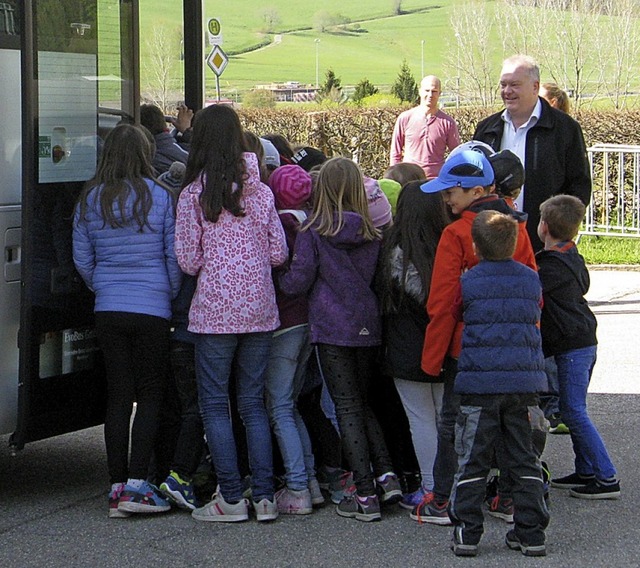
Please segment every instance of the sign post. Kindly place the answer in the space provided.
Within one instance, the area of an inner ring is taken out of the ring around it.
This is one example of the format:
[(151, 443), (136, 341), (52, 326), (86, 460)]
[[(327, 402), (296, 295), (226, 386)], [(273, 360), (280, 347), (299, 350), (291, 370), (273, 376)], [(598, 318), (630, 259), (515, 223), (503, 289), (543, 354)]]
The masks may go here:
[(219, 78), (228, 64), (228, 58), (227, 56), (219, 45), (214, 45), (206, 60), (207, 64), (216, 76), (216, 85), (217, 101), (220, 102), (220, 83)]
[(228, 64), (228, 58), (220, 46), (222, 43), (222, 37), (220, 20), (217, 18), (209, 18), (207, 22), (207, 31), (210, 45), (213, 47), (206, 59), (207, 64), (216, 76), (216, 89), (217, 101), (220, 102), (220, 76)]

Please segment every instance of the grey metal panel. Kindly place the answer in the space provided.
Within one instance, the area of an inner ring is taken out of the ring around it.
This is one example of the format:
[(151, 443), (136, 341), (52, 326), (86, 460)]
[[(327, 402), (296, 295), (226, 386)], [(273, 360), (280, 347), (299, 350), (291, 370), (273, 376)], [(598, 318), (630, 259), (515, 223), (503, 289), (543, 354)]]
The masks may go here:
[(21, 204), (21, 137), (22, 133), (21, 120), (21, 97), (20, 50), (0, 49), (0, 101), (2, 101), (2, 128), (0, 128), (0, 205)]
[[(16, 250), (16, 235), (17, 239), (17, 251), (20, 244), (19, 237), (21, 222), (21, 211), (19, 206), (0, 206), (0, 234), (2, 238), (3, 262), (3, 273), (4, 277), (0, 278), (0, 304), (2, 308), (0, 312), (0, 435), (13, 432), (16, 425), (17, 411), (18, 379), (18, 355), (17, 338), (20, 316), (20, 262), (13, 257), (7, 258), (7, 247), (14, 251)], [(7, 273), (11, 278), (7, 282)], [(18, 277), (14, 279), (16, 273)]]

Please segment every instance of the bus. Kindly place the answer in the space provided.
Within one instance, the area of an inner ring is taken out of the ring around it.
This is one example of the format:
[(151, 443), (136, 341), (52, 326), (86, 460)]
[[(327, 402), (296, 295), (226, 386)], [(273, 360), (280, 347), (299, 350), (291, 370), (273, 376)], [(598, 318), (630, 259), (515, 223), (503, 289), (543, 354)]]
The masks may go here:
[[(0, 231), (3, 253), (3, 268), (0, 280), (0, 435), (8, 435), (12, 450), (20, 450), (27, 443), (97, 425), (104, 421), (106, 394), (104, 366), (93, 325), (93, 297), (75, 270), (72, 258), (71, 238), (73, 208), (84, 183), (93, 177), (104, 135), (120, 121), (138, 122), (140, 101), (139, 74), (139, 0), (0, 0), (0, 113), (4, 123), (0, 133)], [(183, 0), (183, 16), (190, 32), (185, 35), (185, 101), (194, 111), (202, 107), (203, 76), (202, 0)]]

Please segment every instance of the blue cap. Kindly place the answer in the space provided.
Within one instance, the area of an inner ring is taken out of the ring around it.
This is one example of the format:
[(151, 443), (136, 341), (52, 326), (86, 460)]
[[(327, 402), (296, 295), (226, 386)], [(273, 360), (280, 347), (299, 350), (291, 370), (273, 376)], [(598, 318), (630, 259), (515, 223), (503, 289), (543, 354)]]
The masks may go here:
[(422, 191), (426, 193), (434, 193), (458, 186), (467, 189), (477, 186), (491, 186), (494, 182), (494, 173), (490, 163), (483, 153), (473, 150), (465, 150), (450, 156), (445, 162), (440, 171), (437, 178), (425, 183), (420, 186)]

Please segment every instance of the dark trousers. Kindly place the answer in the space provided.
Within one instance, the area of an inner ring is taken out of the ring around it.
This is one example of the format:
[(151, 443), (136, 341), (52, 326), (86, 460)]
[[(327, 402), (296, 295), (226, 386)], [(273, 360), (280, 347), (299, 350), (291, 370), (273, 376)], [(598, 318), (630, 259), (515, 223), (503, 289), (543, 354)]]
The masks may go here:
[[(143, 314), (119, 312), (96, 312), (96, 329), (100, 345), (104, 355), (107, 380), (107, 408), (105, 420), (105, 440), (109, 473), (111, 483), (125, 482), (129, 478), (146, 480), (158, 428), (158, 418), (168, 377), (169, 357), (169, 321), (162, 318)], [(134, 402), (138, 403), (131, 431), (131, 450), (129, 455), (130, 420)]]
[(434, 478), (434, 494), (437, 499), (443, 501), (448, 499), (452, 489), (453, 481), (458, 465), (454, 442), (455, 438), (455, 428), (460, 405), (460, 396), (454, 392), (454, 384), (457, 371), (457, 360), (450, 358), (446, 358), (443, 372), (444, 386), (443, 400), (440, 421), (438, 425), (438, 446), (433, 470)]
[(175, 388), (179, 397), (181, 422), (175, 451), (171, 465), (171, 469), (176, 472), (184, 479), (190, 479), (196, 470), (201, 460), (204, 448), (204, 431), (198, 403), (198, 397), (195, 367), (195, 344), (173, 340), (171, 344), (171, 366)]
[(460, 411), (456, 427), (455, 446), (458, 457), (458, 470), (455, 476), (449, 503), (449, 515), (456, 526), (462, 528), (462, 541), (467, 544), (477, 544), (482, 536), (484, 519), (482, 509), (486, 486), (486, 479), (492, 464), (496, 442), (501, 438), (503, 443), (502, 466), (509, 471), (513, 485), (512, 494), (514, 505), (514, 529), (521, 542), (534, 546), (544, 544), (545, 540), (544, 530), (549, 523), (549, 515), (543, 496), (543, 483), (540, 465), (532, 444), (532, 430), (529, 420), (529, 410), (538, 404), (538, 394), (505, 394), (501, 395), (462, 395), (460, 403)]
[(393, 470), (393, 468), (381, 428), (369, 404), (368, 397), (369, 382), (376, 360), (377, 348), (366, 347), (348, 347), (319, 344), (318, 349), (322, 372), (336, 409), (336, 413), (342, 439), (343, 453), (353, 474), (355, 484), (359, 494), (364, 496), (373, 495), (375, 491), (373, 475), (378, 476)]

